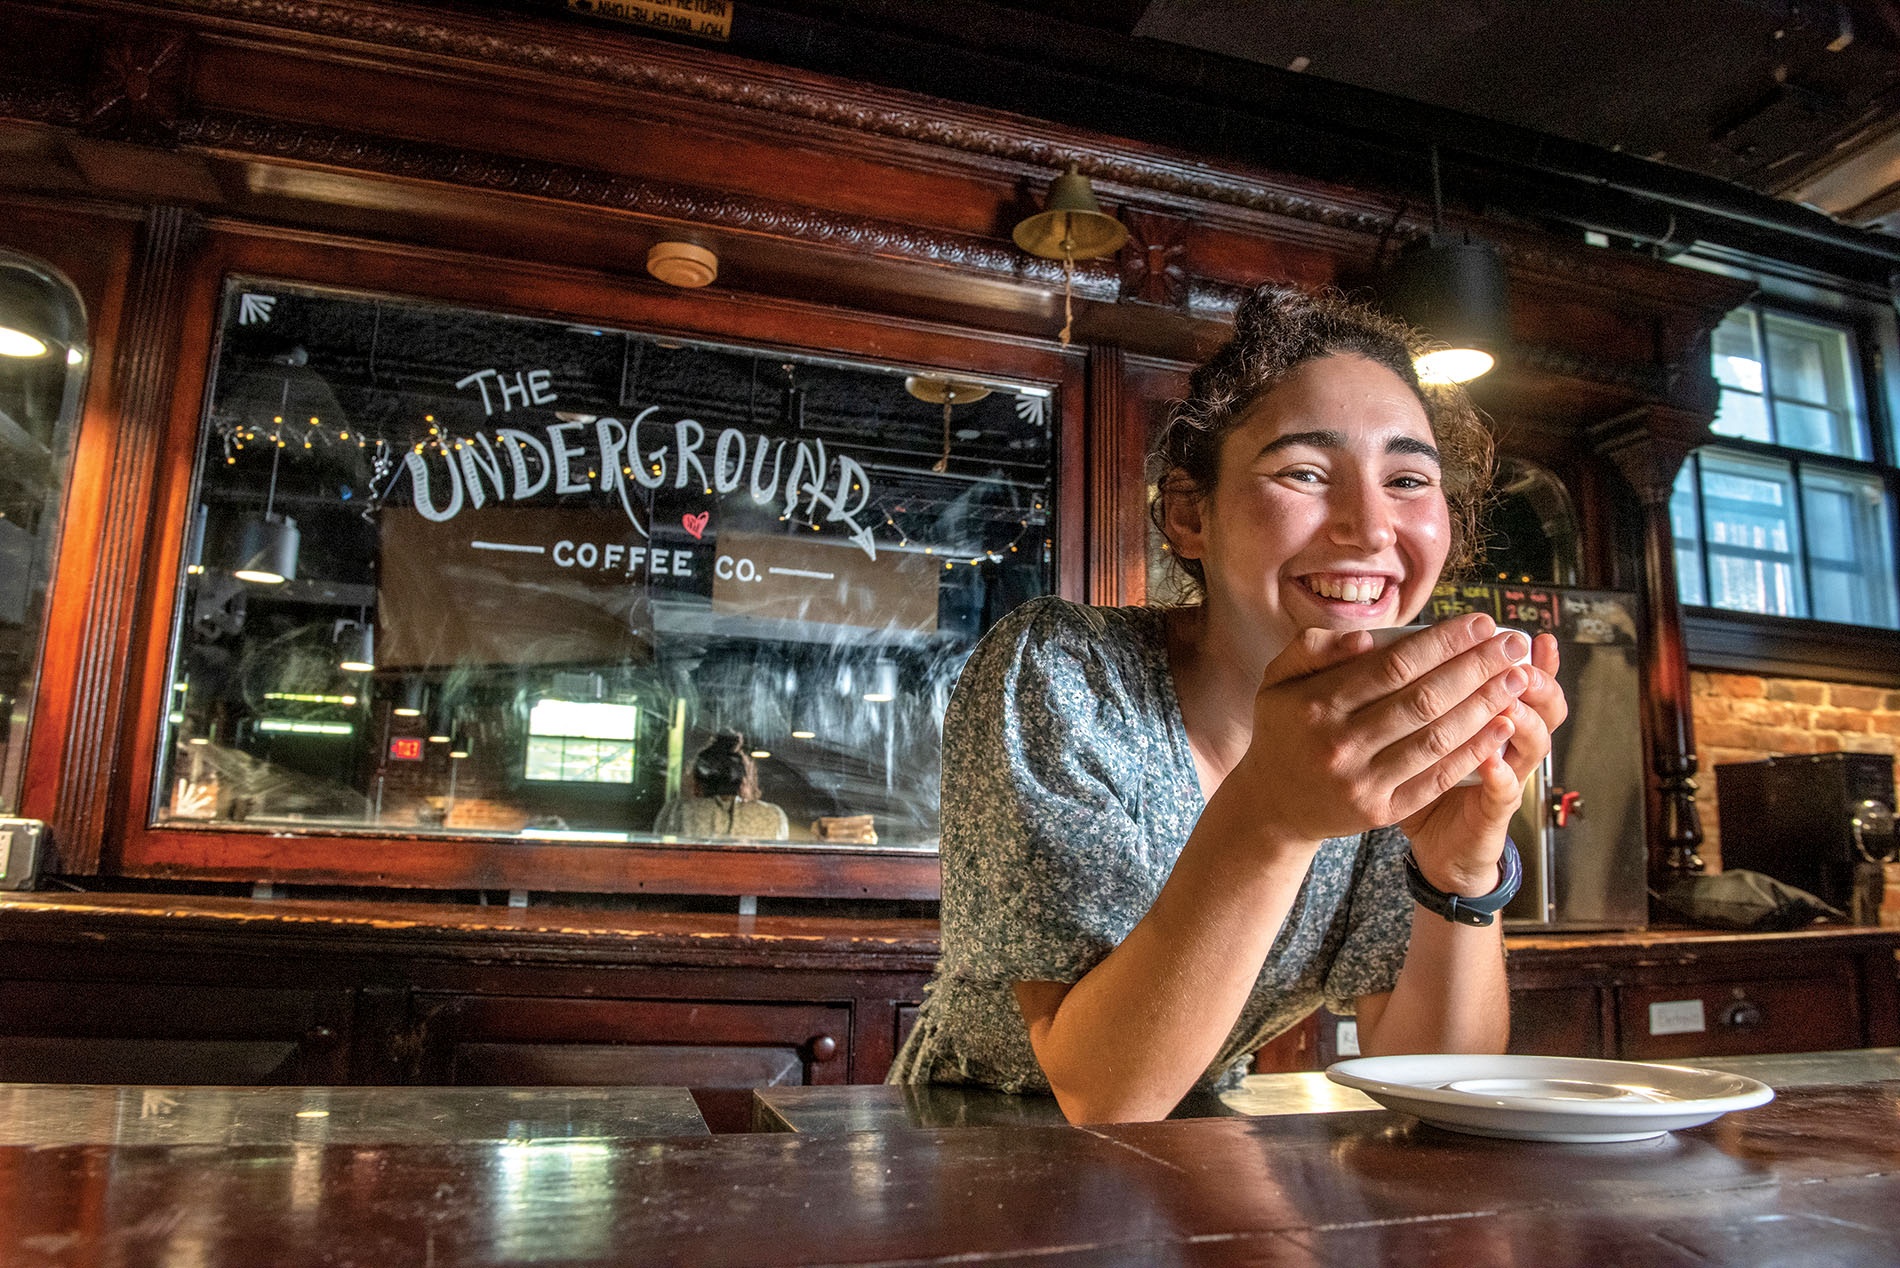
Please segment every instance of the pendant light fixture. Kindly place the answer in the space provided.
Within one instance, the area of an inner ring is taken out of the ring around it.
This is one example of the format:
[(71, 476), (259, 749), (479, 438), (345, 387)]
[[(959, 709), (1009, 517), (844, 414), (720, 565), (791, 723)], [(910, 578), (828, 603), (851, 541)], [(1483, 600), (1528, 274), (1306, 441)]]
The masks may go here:
[(908, 393), (919, 400), (942, 405), (942, 448), (940, 456), (930, 469), (935, 473), (947, 472), (950, 453), (952, 414), (956, 405), (973, 403), (990, 395), (992, 389), (982, 384), (929, 375), (914, 375), (906, 377), (905, 386)]
[(414, 677), (404, 680), (401, 694), (392, 708), (392, 714), (398, 717), (413, 718), (421, 716), (427, 704), (427, 685), (424, 679)]
[(373, 672), (375, 668), (373, 626), (365, 619), (355, 621), (339, 621), (335, 632), (339, 651), (339, 667), (346, 672)]
[[(295, 520), (274, 514), (274, 496), (283, 444), (281, 437), (273, 433), (272, 465), (265, 509), (261, 516), (249, 516), (241, 524), (237, 556), (239, 562), (233, 573), (238, 579), (260, 584), (277, 585), (296, 578), (300, 536)], [(286, 377), (283, 388), (284, 407), (288, 407), (289, 381)]]
[(1433, 228), (1427, 243), (1403, 254), (1385, 277), (1382, 288), (1387, 308), (1443, 346), (1421, 355), (1414, 364), (1422, 383), (1441, 384), (1468, 382), (1490, 371), (1508, 346), (1508, 309), (1506, 269), (1495, 247), (1471, 239), (1468, 233), (1456, 238), (1445, 232), (1442, 219), (1442, 194), (1438, 149), (1432, 146)]
[(1070, 343), (1073, 321), (1072, 300), (1074, 261), (1109, 256), (1120, 250), (1128, 238), (1124, 225), (1101, 209), (1088, 177), (1079, 173), (1078, 165), (1073, 163), (1052, 183), (1045, 210), (1020, 221), (1013, 230), (1013, 239), (1020, 248), (1038, 257), (1062, 260), (1064, 269), (1064, 321), (1059, 338), (1064, 347)]
[(465, 731), (456, 731), (450, 741), (448, 756), (453, 759), (466, 759), (472, 754), (472, 742), (469, 733)]

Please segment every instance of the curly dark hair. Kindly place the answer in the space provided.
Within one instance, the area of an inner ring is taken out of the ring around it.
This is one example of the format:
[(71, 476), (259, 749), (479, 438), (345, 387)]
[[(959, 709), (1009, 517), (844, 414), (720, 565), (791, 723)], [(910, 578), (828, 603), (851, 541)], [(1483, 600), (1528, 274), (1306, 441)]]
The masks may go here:
[(691, 767), (691, 774), (698, 793), (701, 797), (743, 797), (749, 783), (756, 778), (755, 769), (745, 749), (743, 736), (735, 731), (718, 732), (696, 755)]
[[(1392, 371), (1413, 391), (1424, 410), (1441, 457), (1444, 490), (1450, 510), (1451, 540), (1444, 576), (1456, 575), (1474, 565), (1480, 542), (1478, 518), (1492, 481), (1495, 459), (1493, 438), (1461, 386), (1420, 384), (1413, 359), (1433, 346), (1420, 332), (1336, 291), (1309, 292), (1292, 286), (1269, 284), (1257, 288), (1238, 306), (1232, 338), (1191, 375), (1188, 397), (1175, 405), (1148, 458), (1157, 490), (1150, 504), (1150, 517), (1165, 539), (1165, 509), (1170, 498), (1205, 498), (1215, 486), (1222, 443), (1256, 401), (1303, 364), (1334, 355), (1359, 355)], [(1204, 593), (1205, 577), (1201, 562), (1169, 554), (1187, 578), (1191, 594)]]

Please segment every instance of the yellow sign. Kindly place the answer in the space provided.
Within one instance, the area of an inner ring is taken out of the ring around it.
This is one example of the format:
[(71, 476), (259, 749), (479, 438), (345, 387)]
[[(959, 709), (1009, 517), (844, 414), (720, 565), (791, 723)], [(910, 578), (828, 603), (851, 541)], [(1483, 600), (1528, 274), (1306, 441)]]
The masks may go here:
[(566, 8), (572, 12), (607, 18), (681, 34), (687, 34), (724, 41), (730, 37), (734, 4), (729, 0), (566, 0)]

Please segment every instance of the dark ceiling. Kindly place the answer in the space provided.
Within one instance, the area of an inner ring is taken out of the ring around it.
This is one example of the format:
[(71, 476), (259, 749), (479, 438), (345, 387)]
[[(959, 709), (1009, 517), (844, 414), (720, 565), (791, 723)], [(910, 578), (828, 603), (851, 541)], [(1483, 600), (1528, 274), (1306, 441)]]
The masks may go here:
[(1900, 234), (1900, 5), (1890, 0), (1282, 0), (1000, 0), (1009, 7), (1141, 40), (1157, 40), (1338, 81), (1683, 167), (1816, 207), (1843, 223)]

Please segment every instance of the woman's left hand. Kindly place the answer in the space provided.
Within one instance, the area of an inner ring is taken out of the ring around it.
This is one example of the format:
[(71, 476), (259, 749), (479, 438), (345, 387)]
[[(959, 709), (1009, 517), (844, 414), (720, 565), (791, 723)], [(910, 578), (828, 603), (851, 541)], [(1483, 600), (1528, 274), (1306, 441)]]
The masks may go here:
[(1555, 637), (1542, 633), (1534, 639), (1528, 683), (1516, 702), (1498, 717), (1511, 725), (1511, 738), (1502, 756), (1487, 757), (1476, 770), (1478, 785), (1451, 787), (1430, 805), (1399, 823), (1413, 844), (1413, 853), (1427, 881), (1445, 892), (1475, 897), (1495, 890), (1500, 879), (1498, 863), (1512, 816), (1521, 803), (1524, 784), (1550, 751), (1552, 732), (1566, 719), (1569, 706), (1557, 681), (1558, 647)]

